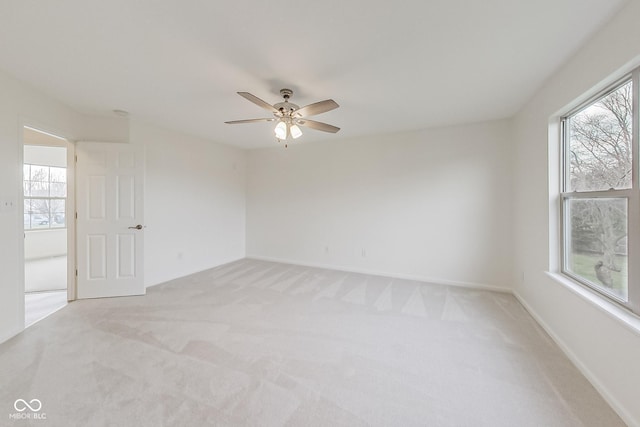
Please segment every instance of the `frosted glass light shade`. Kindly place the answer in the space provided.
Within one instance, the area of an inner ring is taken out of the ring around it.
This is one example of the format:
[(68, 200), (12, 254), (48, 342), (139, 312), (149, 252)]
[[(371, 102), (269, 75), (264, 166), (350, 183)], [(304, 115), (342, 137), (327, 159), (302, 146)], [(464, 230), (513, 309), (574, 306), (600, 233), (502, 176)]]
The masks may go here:
[(302, 133), (301, 129), (295, 124), (291, 126), (290, 129), (291, 136), (295, 139), (301, 136), (302, 134)]
[(285, 122), (281, 121), (280, 121), (274, 129), (275, 135), (278, 139), (286, 139), (287, 133), (287, 126)]

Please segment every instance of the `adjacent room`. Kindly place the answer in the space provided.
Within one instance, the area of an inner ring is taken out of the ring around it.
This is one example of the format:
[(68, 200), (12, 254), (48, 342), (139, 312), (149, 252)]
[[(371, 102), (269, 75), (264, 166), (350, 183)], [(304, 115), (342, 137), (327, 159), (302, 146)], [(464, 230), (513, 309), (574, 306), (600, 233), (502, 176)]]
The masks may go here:
[(543, 0), (536, 2), (365, 1), (275, 4), (250, 0), (231, 3), (188, 1), (43, 2), (10, 0), (0, 4), (0, 402), (2, 425), (94, 426), (224, 425), (235, 426), (640, 426), (640, 148), (640, 0)]
[(69, 238), (69, 230), (67, 226), (66, 211), (69, 199), (67, 192), (68, 171), (67, 158), (67, 141), (25, 126), (23, 135), (24, 139), (23, 171), (24, 205), (25, 327), (31, 325), (66, 305), (68, 297), (68, 276), (69, 262), (67, 250), (67, 242)]

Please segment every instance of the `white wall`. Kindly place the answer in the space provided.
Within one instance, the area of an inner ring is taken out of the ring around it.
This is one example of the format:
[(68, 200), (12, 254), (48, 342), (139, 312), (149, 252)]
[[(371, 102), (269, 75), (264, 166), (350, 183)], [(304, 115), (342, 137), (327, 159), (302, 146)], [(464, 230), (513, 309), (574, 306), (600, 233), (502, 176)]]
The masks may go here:
[(61, 229), (48, 229), (29, 231), (25, 231), (24, 248), (25, 260), (28, 260), (67, 255), (67, 228)]
[(145, 187), (145, 284), (149, 286), (245, 257), (245, 151), (159, 128), (152, 125), (131, 121), (131, 143), (144, 145), (146, 158)]
[(557, 146), (558, 134), (552, 130), (549, 136), (549, 119), (564, 110), (586, 92), (618, 74), (621, 68), (629, 70), (631, 61), (638, 64), (640, 32), (640, 1), (633, 0), (585, 46), (549, 81), (517, 116), (514, 123), (516, 143), (515, 230), (514, 240), (516, 249), (514, 279), (516, 293), (609, 401), (629, 425), (640, 426), (640, 330), (628, 323), (640, 325), (640, 318), (623, 314), (624, 321), (618, 320), (590, 300), (589, 294), (582, 295), (572, 287), (550, 277), (544, 272), (556, 270), (558, 261), (556, 248), (557, 236)]
[(420, 279), (445, 283), (483, 285), (508, 288), (511, 277), (511, 226), (510, 205), (511, 167), (510, 128), (508, 121), (487, 123), (313, 144), (290, 144), (289, 148), (279, 147), (249, 151), (247, 168), (247, 252), (249, 256)]

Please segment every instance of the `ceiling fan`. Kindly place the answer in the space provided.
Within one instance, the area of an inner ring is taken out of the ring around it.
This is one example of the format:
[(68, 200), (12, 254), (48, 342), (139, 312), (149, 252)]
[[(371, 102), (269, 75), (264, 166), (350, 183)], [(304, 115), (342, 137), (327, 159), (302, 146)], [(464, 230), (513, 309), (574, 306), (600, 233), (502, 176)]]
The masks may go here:
[(259, 98), (247, 92), (238, 92), (238, 94), (253, 103), (273, 114), (274, 118), (262, 118), (230, 121), (224, 122), (228, 124), (235, 124), (278, 121), (274, 130), (277, 140), (286, 140), (290, 136), (295, 139), (301, 136), (302, 132), (299, 126), (306, 127), (326, 132), (335, 133), (341, 129), (338, 127), (306, 118), (312, 116), (333, 110), (339, 106), (334, 100), (330, 99), (311, 104), (301, 107), (288, 101), (293, 94), (292, 89), (281, 89), (280, 93), (283, 97), (285, 101), (271, 105)]

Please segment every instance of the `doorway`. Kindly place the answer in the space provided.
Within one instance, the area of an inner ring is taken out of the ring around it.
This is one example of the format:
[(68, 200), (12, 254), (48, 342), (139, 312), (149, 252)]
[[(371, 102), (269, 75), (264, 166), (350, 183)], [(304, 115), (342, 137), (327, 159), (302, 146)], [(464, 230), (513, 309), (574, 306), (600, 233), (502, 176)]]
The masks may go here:
[(73, 147), (66, 139), (25, 126), (23, 133), (24, 150), (23, 161), (25, 294), (25, 327), (31, 325), (65, 306), (71, 298), (74, 280), (75, 260), (73, 256), (73, 225), (73, 160)]

